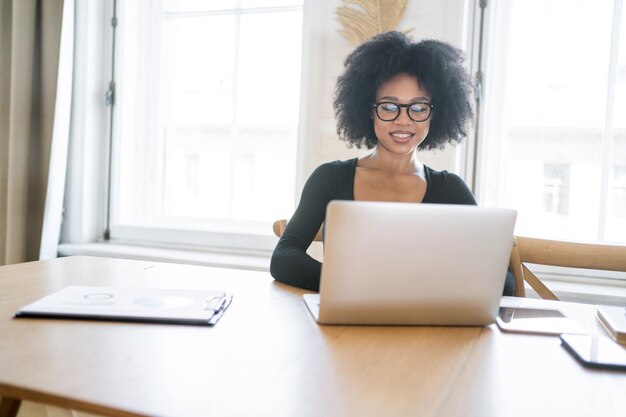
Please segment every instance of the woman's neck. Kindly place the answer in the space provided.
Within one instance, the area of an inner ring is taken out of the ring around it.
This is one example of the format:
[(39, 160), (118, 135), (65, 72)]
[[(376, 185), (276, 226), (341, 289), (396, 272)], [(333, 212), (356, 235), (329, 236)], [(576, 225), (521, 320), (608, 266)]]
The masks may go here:
[(408, 154), (395, 154), (390, 152), (383, 148), (376, 147), (371, 153), (359, 159), (358, 165), (364, 168), (379, 170), (391, 175), (413, 173), (418, 173), (423, 171), (423, 165), (418, 159), (416, 150)]

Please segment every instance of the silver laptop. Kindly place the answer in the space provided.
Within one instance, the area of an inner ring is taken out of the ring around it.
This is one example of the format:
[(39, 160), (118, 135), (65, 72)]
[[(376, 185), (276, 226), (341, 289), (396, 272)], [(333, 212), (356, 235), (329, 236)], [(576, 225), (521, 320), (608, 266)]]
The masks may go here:
[(405, 325), (487, 325), (495, 321), (504, 286), (508, 263), (512, 247), (516, 211), (510, 209), (486, 208), (476, 206), (375, 202), (333, 201), (328, 205), (325, 224), (324, 259), (321, 275), (320, 294), (304, 294), (304, 300), (316, 320), (323, 324)]
[(212, 325), (217, 322), (231, 302), (232, 296), (222, 291), (140, 288), (76, 286), (68, 286), (21, 308), (15, 313), (15, 317), (35, 317), (68, 318), (148, 322), (183, 324)]

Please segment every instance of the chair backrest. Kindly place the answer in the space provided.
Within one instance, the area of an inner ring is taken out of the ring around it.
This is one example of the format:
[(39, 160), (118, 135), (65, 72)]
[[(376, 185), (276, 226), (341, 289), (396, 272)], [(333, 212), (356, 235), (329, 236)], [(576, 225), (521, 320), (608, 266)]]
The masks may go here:
[(285, 229), (287, 224), (287, 220), (285, 219), (278, 219), (280, 220), (276, 220), (273, 224), (273, 230), (276, 236), (280, 238), (282, 235)]
[[(626, 272), (626, 246), (614, 245), (587, 244), (516, 236), (514, 240), (509, 266), (515, 278), (516, 286), (514, 296), (525, 297), (525, 281), (543, 299), (560, 300), (527, 266), (526, 263), (577, 268), (619, 271)], [(275, 235), (280, 237), (284, 231), (288, 222), (284, 219), (274, 221), (273, 228)], [(321, 228), (313, 240), (322, 241)]]
[[(285, 219), (278, 219), (280, 220), (276, 220), (273, 224), (273, 230), (276, 236), (280, 238), (282, 235), (287, 225), (288, 221)], [(322, 232), (320, 228), (313, 240), (316, 241), (320, 242), (323, 240), (322, 237)]]
[(550, 289), (527, 268), (526, 263), (566, 267), (617, 271), (626, 272), (626, 246), (616, 245), (590, 244), (541, 239), (517, 236), (515, 242), (510, 261), (510, 267), (516, 279), (516, 296), (525, 296), (524, 281), (528, 283), (543, 299), (559, 300)]

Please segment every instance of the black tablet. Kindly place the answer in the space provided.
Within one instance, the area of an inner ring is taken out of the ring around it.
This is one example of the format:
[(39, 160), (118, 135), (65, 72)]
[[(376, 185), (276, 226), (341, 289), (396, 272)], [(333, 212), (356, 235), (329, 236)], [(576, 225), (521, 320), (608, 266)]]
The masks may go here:
[(584, 365), (589, 367), (600, 368), (617, 369), (626, 371), (626, 346), (618, 344), (607, 337), (601, 336), (581, 335), (565, 334), (560, 337), (563, 345), (572, 355)]

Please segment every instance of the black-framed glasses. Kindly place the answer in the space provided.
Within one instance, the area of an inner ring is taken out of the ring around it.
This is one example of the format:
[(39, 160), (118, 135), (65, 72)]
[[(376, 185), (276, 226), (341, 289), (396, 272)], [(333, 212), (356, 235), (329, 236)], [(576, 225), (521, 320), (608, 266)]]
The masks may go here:
[(399, 116), (402, 108), (406, 108), (407, 113), (410, 119), (415, 122), (423, 122), (429, 119), (432, 113), (434, 106), (433, 104), (426, 102), (417, 102), (406, 104), (401, 104), (393, 102), (381, 102), (377, 103), (373, 103), (372, 107), (375, 111), (378, 118), (383, 121), (390, 122), (396, 120)]

